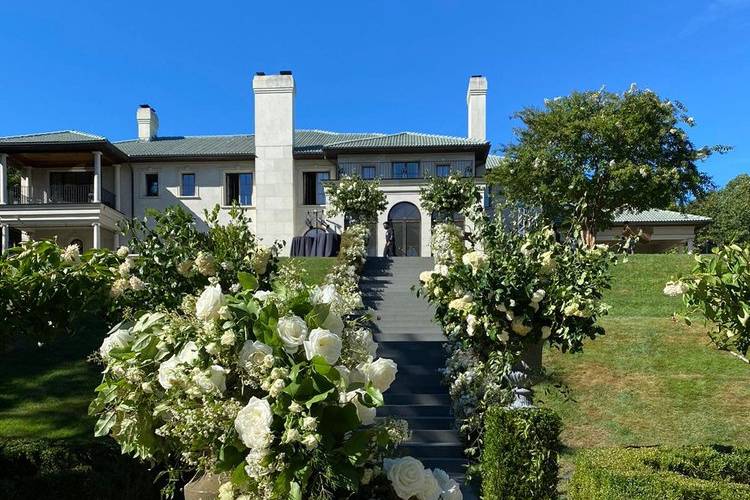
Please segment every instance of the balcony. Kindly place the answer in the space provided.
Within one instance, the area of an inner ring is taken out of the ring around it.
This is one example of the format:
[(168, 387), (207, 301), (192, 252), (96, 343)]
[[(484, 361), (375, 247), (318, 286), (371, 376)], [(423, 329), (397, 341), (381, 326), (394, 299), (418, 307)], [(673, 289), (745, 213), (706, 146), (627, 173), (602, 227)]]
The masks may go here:
[(398, 180), (425, 179), (433, 177), (444, 177), (455, 173), (465, 177), (475, 177), (474, 161), (470, 160), (449, 160), (451, 161), (373, 162), (339, 163), (339, 171), (341, 176), (356, 176), (366, 179)]
[[(8, 203), (11, 205), (46, 205), (69, 204), (86, 204), (93, 203), (94, 195), (94, 189), (93, 185), (53, 185), (48, 189), (37, 189), (32, 186), (14, 186), (9, 189), (8, 195)], [(116, 198), (114, 193), (102, 188), (101, 191), (101, 202), (111, 208), (116, 209)]]

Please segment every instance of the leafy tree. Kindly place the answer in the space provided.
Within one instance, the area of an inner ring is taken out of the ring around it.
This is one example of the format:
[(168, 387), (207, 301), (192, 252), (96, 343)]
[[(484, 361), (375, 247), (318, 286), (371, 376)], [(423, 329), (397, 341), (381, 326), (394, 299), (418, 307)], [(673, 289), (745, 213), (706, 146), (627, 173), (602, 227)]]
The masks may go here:
[(709, 193), (704, 197), (689, 204), (688, 210), (693, 213), (711, 217), (713, 222), (699, 231), (697, 239), (701, 244), (709, 241), (719, 244), (728, 244), (733, 242), (742, 243), (750, 242), (750, 175), (742, 174), (731, 180), (724, 188)]
[(570, 220), (582, 226), (587, 244), (594, 245), (596, 231), (609, 226), (617, 212), (624, 209), (641, 210), (652, 208), (665, 208), (676, 201), (683, 206), (689, 198), (702, 196), (711, 186), (710, 178), (699, 170), (696, 163), (714, 153), (720, 153), (730, 150), (725, 146), (695, 148), (684, 128), (694, 126), (695, 122), (681, 103), (662, 99), (650, 90), (640, 91), (633, 86), (622, 94), (599, 91), (575, 92), (569, 96), (545, 101), (544, 109), (526, 108), (513, 115), (522, 121), (524, 126), (515, 130), (516, 142), (505, 147), (505, 159), (488, 174), (488, 181), (501, 187), (504, 196), (510, 200), (539, 206), (549, 218)]

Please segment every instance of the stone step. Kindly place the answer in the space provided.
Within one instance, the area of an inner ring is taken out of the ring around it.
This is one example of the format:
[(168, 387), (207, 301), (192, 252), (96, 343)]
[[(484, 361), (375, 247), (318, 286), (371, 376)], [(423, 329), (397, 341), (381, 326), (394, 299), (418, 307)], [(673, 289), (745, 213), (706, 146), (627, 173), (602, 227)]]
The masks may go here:
[(399, 355), (404, 355), (411, 359), (428, 361), (437, 360), (442, 364), (445, 359), (445, 351), (443, 345), (439, 345), (434, 343), (404, 342), (392, 342), (388, 341), (379, 343), (379, 356), (392, 357)]
[(465, 458), (463, 445), (439, 443), (426, 443), (424, 444), (409, 444), (399, 447), (399, 453), (416, 457), (445, 458), (450, 458), (461, 459)]
[(405, 364), (398, 364), (398, 369), (397, 378), (406, 378), (411, 380), (414, 377), (437, 377), (441, 379), (442, 375), (438, 370), (444, 367), (441, 365), (413, 364)]
[(442, 458), (420, 457), (414, 457), (420, 459), (426, 468), (433, 469), (437, 468), (442, 470), (453, 476), (454, 474), (459, 475), (464, 475), (469, 464), (468, 460), (465, 458)]
[(387, 404), (377, 409), (377, 415), (385, 417), (402, 418), (406, 419), (416, 417), (440, 417), (447, 418), (451, 417), (451, 410), (449, 405), (413, 405), (409, 404), (403, 405), (389, 405)]
[[(448, 415), (444, 417), (412, 417), (404, 418), (408, 423), (411, 430), (454, 430), (454, 419)], [(381, 422), (385, 420), (385, 417), (377, 417), (375, 420)]]
[(441, 377), (430, 375), (428, 376), (396, 377), (388, 392), (395, 394), (407, 394), (411, 393), (430, 394), (437, 394), (447, 392), (447, 388), (441, 383)]
[(441, 345), (445, 342), (445, 338), (443, 334), (438, 332), (420, 332), (398, 333), (392, 333), (389, 331), (382, 332), (375, 328), (372, 335), (377, 342), (413, 342), (418, 343), (422, 342), (427, 343), (438, 343)]
[(440, 444), (462, 446), (464, 446), (457, 431), (455, 430), (438, 430), (416, 429), (411, 432), (411, 438), (405, 443), (406, 445), (423, 444)]
[(412, 407), (427, 406), (449, 406), (451, 403), (451, 399), (447, 391), (442, 393), (409, 393), (395, 394), (388, 390), (384, 395), (385, 404), (391, 406), (408, 405)]

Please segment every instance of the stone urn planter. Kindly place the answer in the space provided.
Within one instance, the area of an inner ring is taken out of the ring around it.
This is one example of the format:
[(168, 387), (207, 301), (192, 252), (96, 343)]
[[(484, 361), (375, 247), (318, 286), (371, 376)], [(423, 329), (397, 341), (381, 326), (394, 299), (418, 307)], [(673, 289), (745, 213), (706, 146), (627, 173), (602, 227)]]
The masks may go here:
[(216, 500), (218, 496), (220, 486), (229, 480), (228, 476), (224, 474), (214, 474), (210, 473), (194, 479), (185, 485), (184, 490), (184, 496), (185, 500)]
[(542, 357), (544, 341), (540, 340), (532, 344), (527, 344), (518, 361), (513, 367), (513, 370), (505, 377), (514, 395), (514, 401), (510, 404), (510, 408), (521, 408), (533, 406), (533, 388), (534, 380), (541, 370), (542, 366)]

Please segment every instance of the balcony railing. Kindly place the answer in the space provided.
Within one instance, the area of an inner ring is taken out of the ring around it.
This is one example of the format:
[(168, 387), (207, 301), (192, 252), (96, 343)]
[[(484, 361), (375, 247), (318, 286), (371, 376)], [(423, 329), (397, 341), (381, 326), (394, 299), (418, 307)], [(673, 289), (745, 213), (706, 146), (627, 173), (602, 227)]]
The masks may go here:
[[(93, 203), (93, 185), (53, 185), (48, 189), (36, 189), (32, 186), (14, 186), (9, 189), (9, 193), (8, 200), (10, 204), (17, 205), (40, 204), (44, 205), (55, 204), (82, 204)], [(112, 208), (115, 208), (116, 199), (115, 194), (105, 189), (101, 189), (101, 202)]]
[[(339, 163), (340, 176), (358, 176), (363, 178), (390, 179), (422, 179), (440, 176), (446, 176), (450, 173), (457, 173), (464, 177), (475, 177), (475, 172), (473, 160), (452, 160), (450, 161), (391, 162), (363, 162)], [(404, 163), (417, 163), (417, 167), (410, 166), (406, 167)]]

